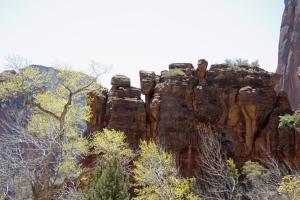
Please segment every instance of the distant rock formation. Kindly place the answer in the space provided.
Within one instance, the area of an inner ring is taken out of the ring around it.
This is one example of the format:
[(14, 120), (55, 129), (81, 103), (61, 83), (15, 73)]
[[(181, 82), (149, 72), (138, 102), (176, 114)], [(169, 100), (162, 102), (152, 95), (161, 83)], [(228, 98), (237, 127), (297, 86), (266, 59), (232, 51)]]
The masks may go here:
[[(196, 70), (190, 63), (174, 63), (169, 66), (169, 71), (163, 71), (161, 75), (157, 75), (153, 72), (140, 71), (141, 89), (131, 87), (129, 78), (119, 75), (113, 77), (111, 90), (101, 95), (90, 94), (90, 103), (93, 116), (89, 124), (89, 128), (95, 130), (107, 127), (124, 131), (131, 146), (135, 147), (140, 139), (152, 139), (157, 141), (161, 146), (174, 153), (178, 165), (182, 175), (188, 176), (193, 175), (200, 169), (201, 156), (199, 152), (200, 146), (199, 130), (206, 126), (212, 126), (221, 135), (223, 150), (229, 157), (233, 157), (239, 166), (248, 159), (258, 160), (269, 154), (282, 161), (289, 161), (300, 164), (300, 140), (293, 130), (278, 129), (279, 120), (278, 116), (287, 113), (291, 113), (291, 108), (285, 93), (276, 94), (274, 87), (280, 79), (280, 75), (268, 72), (257, 67), (240, 66), (235, 68), (225, 65), (213, 65), (208, 71), (206, 60), (199, 60)], [(145, 96), (145, 104), (141, 98), (141, 91)]]
[(285, 91), (288, 95), (291, 105), (294, 110), (300, 109), (300, 82), (297, 76), (297, 70), (300, 65), (300, 0), (285, 0), (285, 9), (283, 14), (280, 35), (278, 61), (277, 73), (284, 75), (276, 88), (277, 91)]

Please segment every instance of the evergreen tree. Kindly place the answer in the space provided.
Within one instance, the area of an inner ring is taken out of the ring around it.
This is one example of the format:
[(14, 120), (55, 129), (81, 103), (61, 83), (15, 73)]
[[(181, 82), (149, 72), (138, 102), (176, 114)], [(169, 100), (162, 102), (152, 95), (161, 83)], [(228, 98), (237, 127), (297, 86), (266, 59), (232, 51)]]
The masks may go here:
[(86, 199), (89, 200), (125, 200), (129, 199), (129, 192), (128, 194), (129, 183), (127, 175), (123, 171), (120, 161), (118, 157), (114, 156), (103, 168), (99, 167), (95, 170), (94, 175), (94, 179), (89, 184), (88, 188), (86, 192)]

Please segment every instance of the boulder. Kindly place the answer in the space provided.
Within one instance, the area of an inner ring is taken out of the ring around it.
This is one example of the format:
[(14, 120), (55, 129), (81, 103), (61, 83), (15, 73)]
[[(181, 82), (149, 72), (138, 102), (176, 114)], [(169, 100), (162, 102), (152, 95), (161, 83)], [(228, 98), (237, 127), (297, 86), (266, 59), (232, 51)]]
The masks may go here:
[(144, 95), (148, 95), (149, 94), (153, 91), (154, 88), (156, 83), (155, 82), (156, 75), (155, 74), (153, 71), (146, 71), (142, 70), (139, 72), (140, 76), (140, 80), (141, 90)]
[(111, 81), (111, 85), (117, 87), (130, 87), (130, 80), (127, 76), (121, 75), (116, 75), (112, 77)]

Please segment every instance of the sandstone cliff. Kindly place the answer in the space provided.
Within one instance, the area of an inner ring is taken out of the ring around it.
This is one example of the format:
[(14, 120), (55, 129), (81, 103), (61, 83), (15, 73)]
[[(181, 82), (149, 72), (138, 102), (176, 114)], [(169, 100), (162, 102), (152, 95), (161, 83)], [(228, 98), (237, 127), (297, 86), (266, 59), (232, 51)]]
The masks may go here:
[[(130, 79), (124, 76), (118, 75), (112, 78), (112, 87), (110, 91), (101, 95), (95, 95), (91, 94), (90, 103), (94, 116), (89, 123), (89, 128), (94, 130), (108, 127), (124, 131), (131, 146), (135, 147), (140, 139), (154, 139), (165, 148), (175, 154), (177, 164), (183, 175), (190, 176), (200, 169), (201, 156), (199, 150), (201, 149), (199, 133), (207, 126), (213, 127), (222, 138), (223, 151), (230, 157), (234, 158), (239, 165), (250, 159), (263, 159), (268, 153), (280, 160), (298, 162), (300, 153), (299, 145), (300, 139), (292, 130), (278, 129), (278, 116), (286, 113), (290, 113), (291, 109), (285, 93), (276, 94), (274, 87), (280, 79), (280, 75), (268, 72), (256, 67), (240, 66), (236, 68), (224, 65), (214, 65), (207, 70), (207, 61), (199, 60), (197, 68), (188, 63), (177, 63), (169, 65), (169, 71), (163, 71), (161, 75), (157, 75), (153, 72), (140, 71), (141, 90), (130, 86)], [(141, 98), (141, 93), (145, 95), (145, 103)]]
[(277, 73), (284, 75), (277, 87), (277, 91), (285, 91), (288, 95), (293, 109), (300, 109), (300, 82), (297, 77), (297, 69), (300, 65), (300, 0), (285, 0), (285, 9), (283, 14), (280, 35)]

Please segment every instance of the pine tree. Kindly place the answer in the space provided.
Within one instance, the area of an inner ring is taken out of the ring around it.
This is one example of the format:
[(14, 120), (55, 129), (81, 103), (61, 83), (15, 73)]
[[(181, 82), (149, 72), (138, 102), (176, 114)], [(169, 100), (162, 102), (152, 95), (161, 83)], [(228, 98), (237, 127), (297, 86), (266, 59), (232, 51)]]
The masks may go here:
[(94, 173), (94, 179), (90, 183), (86, 192), (86, 199), (89, 200), (125, 200), (129, 199), (129, 192), (128, 194), (129, 183), (127, 175), (123, 171), (120, 161), (118, 157), (114, 156), (110, 162), (108, 162), (106, 166), (97, 168)]

